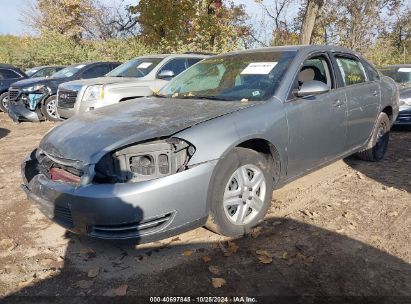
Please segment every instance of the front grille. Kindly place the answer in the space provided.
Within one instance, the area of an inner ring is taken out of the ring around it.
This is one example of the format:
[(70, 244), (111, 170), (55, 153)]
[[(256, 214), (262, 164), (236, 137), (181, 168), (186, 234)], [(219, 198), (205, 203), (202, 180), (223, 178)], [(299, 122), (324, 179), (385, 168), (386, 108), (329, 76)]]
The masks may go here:
[(15, 88), (9, 88), (9, 100), (13, 101), (17, 99), (19, 95), (19, 90)]
[(75, 104), (78, 92), (77, 91), (63, 90), (59, 90), (58, 93), (58, 107), (63, 108), (74, 108), (74, 104)]
[(67, 207), (55, 205), (54, 213), (54, 217), (53, 219), (60, 224), (67, 228), (72, 228), (73, 226), (73, 222), (71, 212), (69, 208)]
[(130, 223), (119, 225), (94, 225), (89, 228), (89, 232), (91, 236), (109, 239), (116, 239), (137, 237), (143, 235), (148, 234), (161, 229), (167, 225), (171, 221), (173, 217), (173, 213), (167, 213), (167, 214), (152, 218), (139, 222)]

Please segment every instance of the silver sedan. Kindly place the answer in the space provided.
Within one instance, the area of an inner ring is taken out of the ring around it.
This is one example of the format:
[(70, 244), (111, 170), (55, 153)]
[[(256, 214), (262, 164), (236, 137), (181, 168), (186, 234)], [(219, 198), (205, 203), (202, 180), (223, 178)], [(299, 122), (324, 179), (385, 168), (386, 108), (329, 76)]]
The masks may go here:
[(263, 219), (272, 199), (272, 190), (325, 165), (355, 153), (359, 158), (370, 161), (377, 161), (383, 158), (388, 145), (390, 129), (398, 114), (398, 91), (393, 80), (378, 73), (375, 68), (359, 55), (346, 49), (324, 46), (292, 46), (242, 51), (211, 57), (193, 66), (175, 78), (155, 96), (136, 100), (131, 100), (74, 117), (53, 129), (44, 137), (39, 146), (22, 164), (24, 182), (23, 189), (47, 216), (72, 231), (103, 239), (131, 239), (138, 243), (164, 238), (204, 225), (216, 232), (230, 236), (243, 235)]

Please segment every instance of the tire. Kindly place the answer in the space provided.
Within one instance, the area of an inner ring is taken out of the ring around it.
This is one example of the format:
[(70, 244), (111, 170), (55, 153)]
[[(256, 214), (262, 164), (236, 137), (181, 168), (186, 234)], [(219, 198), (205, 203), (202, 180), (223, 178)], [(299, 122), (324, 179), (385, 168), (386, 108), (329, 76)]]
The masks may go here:
[[(218, 163), (210, 191), (210, 206), (209, 217), (206, 224), (207, 228), (217, 233), (227, 236), (240, 236), (248, 233), (250, 229), (262, 221), (271, 203), (273, 186), (272, 165), (270, 160), (262, 154), (250, 149), (237, 147)], [(239, 173), (244, 173), (249, 180), (241, 179)], [(259, 183), (258, 175), (262, 177), (262, 181)], [(248, 187), (240, 188), (241, 184)]]
[(382, 160), (386, 152), (388, 145), (390, 128), (391, 124), (387, 114), (382, 112), (379, 116), (375, 125), (369, 142), (366, 148), (360, 152), (356, 153), (357, 158), (363, 160), (372, 162), (376, 162)]
[(6, 113), (8, 112), (8, 92), (5, 92), (0, 95), (0, 110)]
[(56, 95), (51, 95), (53, 96), (49, 96), (43, 103), (41, 107), (41, 111), (44, 116), (47, 119), (45, 120), (55, 121), (59, 121), (60, 119), (57, 112)]

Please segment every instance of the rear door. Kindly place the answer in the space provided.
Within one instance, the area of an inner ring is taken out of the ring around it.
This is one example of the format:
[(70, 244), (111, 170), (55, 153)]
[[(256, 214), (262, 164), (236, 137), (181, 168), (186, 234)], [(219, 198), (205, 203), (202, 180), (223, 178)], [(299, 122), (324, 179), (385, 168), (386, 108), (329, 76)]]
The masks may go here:
[(304, 62), (295, 81), (293, 90), (297, 90), (305, 81), (316, 80), (326, 83), (330, 89), (328, 92), (321, 94), (304, 98), (296, 97), (292, 92), (286, 104), (287, 118), (289, 130), (288, 161), (288, 176), (293, 177), (304, 173), (304, 172), (314, 168), (323, 163), (335, 158), (344, 152), (344, 148), (346, 141), (346, 104), (345, 93), (337, 87), (332, 64), (328, 54), (322, 53), (308, 57)]
[(380, 88), (378, 79), (369, 79), (363, 65), (359, 59), (353, 55), (337, 53), (335, 57), (336, 68), (339, 72), (339, 76), (341, 84), (344, 88), (347, 99), (347, 126), (348, 130), (347, 137), (347, 150), (359, 147), (365, 144), (371, 133), (379, 110), (380, 102)]

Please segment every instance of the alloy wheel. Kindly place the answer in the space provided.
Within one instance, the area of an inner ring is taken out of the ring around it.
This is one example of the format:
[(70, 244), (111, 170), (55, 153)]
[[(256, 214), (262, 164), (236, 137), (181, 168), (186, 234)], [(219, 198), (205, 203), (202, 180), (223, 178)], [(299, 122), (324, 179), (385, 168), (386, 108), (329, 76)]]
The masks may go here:
[(248, 165), (243, 165), (234, 172), (230, 178), (225, 188), (223, 199), (224, 210), (227, 217), (234, 225), (244, 225), (252, 221), (259, 213), (263, 207), (266, 193), (266, 182), (264, 174), (262, 170), (256, 166), (250, 164)]

